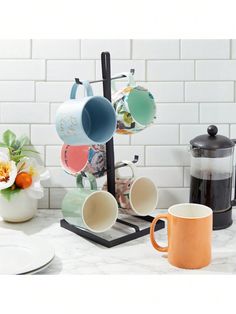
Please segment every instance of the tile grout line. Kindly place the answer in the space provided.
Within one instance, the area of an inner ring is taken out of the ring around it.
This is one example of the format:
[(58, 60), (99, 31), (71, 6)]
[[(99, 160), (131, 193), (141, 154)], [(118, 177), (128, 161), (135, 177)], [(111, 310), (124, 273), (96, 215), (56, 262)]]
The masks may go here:
[(32, 59), (33, 51), (33, 46), (32, 48), (33, 44), (33, 40), (31, 38), (30, 41), (30, 59)]
[(52, 188), (48, 187), (48, 205), (50, 210), (51, 208), (51, 196), (50, 198), (51, 193), (51, 189)]
[(130, 60), (133, 60), (133, 39), (130, 39)]
[(180, 38), (179, 41), (179, 60), (182, 60), (182, 46), (181, 48), (182, 42)]
[(236, 81), (234, 81), (234, 102), (236, 102)]
[(198, 122), (200, 125), (201, 121), (200, 123), (201, 111), (201, 104), (199, 101), (198, 106)]
[(82, 55), (82, 41), (83, 40), (79, 39), (80, 44), (79, 48), (79, 52), (80, 56), (79, 56), (81, 60), (83, 60)]
[(78, 39), (78, 43), (79, 47), (78, 51), (79, 53), (78, 60), (81, 60), (82, 59), (81, 48), (82, 44), (80, 39)]

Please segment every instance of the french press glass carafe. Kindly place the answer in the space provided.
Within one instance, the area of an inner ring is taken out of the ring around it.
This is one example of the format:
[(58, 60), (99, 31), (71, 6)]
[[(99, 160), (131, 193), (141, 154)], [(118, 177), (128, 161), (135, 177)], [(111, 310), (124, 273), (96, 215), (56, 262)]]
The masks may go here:
[(191, 149), (190, 189), (190, 203), (197, 203), (209, 206), (213, 211), (213, 230), (228, 228), (232, 223), (232, 203), (231, 199), (232, 195), (233, 160), (234, 146), (235, 144), (233, 140), (221, 135), (217, 135), (218, 130), (216, 126), (210, 125), (207, 130), (208, 134), (198, 136), (190, 141)]

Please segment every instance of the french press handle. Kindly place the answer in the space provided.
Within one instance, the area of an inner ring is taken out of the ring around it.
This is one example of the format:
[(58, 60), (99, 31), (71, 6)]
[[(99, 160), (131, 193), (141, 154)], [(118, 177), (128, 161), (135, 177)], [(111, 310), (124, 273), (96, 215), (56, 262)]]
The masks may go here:
[[(234, 175), (235, 177), (234, 176), (235, 183), (234, 198), (231, 202), (232, 207), (233, 206), (236, 206), (236, 166), (235, 169)], [(236, 144), (236, 139), (231, 139), (235, 144)]]

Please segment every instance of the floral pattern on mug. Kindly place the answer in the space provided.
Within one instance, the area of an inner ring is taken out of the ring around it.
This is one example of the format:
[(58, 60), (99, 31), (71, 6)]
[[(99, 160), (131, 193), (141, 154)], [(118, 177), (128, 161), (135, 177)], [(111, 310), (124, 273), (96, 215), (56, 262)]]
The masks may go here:
[(129, 107), (129, 96), (132, 91), (144, 91), (148, 93), (149, 98), (153, 101), (154, 101), (153, 95), (146, 89), (140, 86), (137, 86), (133, 87), (129, 86), (120, 91), (119, 91), (113, 95), (113, 105), (117, 115), (117, 126), (116, 133), (121, 134), (125, 134), (130, 135), (135, 134), (144, 129), (147, 127), (140, 124), (136, 121), (135, 121), (130, 112)]
[(83, 170), (86, 172), (88, 172), (92, 174), (97, 178), (102, 176), (103, 175), (104, 175), (106, 167), (106, 149), (105, 145), (101, 144), (97, 144), (99, 145), (92, 145), (89, 150), (88, 161), (86, 168)]
[[(130, 205), (130, 199), (129, 195), (130, 191), (130, 188), (134, 180), (134, 178), (116, 178), (115, 182), (116, 188), (116, 199), (120, 213), (130, 215), (134, 215), (133, 210)], [(107, 190), (107, 183), (103, 186), (103, 190)]]
[(116, 197), (118, 204), (118, 206), (119, 208), (128, 209), (130, 208), (129, 194), (130, 188), (132, 184), (133, 180), (129, 178), (125, 179), (116, 179)]

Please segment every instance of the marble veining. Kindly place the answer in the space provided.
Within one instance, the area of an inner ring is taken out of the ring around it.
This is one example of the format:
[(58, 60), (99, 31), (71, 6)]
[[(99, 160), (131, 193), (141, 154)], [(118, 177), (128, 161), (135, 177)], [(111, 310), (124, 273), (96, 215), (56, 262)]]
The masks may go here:
[[(223, 230), (213, 232), (213, 256), (212, 263), (207, 267), (200, 270), (185, 270), (174, 267), (169, 264), (165, 255), (154, 250), (149, 240), (149, 236), (144, 237), (110, 249), (97, 245), (60, 227), (59, 222), (61, 218), (61, 210), (39, 210), (36, 217), (28, 222), (17, 224), (12, 224), (0, 221), (0, 235), (6, 235), (19, 234), (23, 233), (32, 237), (39, 237), (47, 240), (55, 249), (56, 255), (51, 265), (38, 274), (232, 274), (236, 273), (236, 226), (235, 222), (230, 228)], [(166, 243), (166, 230), (164, 229), (157, 232), (158, 241), (162, 244)], [(236, 210), (233, 210), (234, 220), (236, 220)]]

